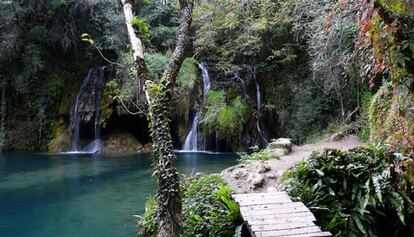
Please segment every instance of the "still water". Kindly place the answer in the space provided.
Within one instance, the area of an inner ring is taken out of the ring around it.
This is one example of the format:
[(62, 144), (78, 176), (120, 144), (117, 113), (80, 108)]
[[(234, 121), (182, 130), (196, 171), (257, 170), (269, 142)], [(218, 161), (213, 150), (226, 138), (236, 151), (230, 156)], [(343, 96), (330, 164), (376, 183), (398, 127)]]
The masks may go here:
[[(143, 215), (145, 202), (155, 189), (151, 168), (151, 163), (149, 155), (119, 156), (89, 155), (69, 155), (20, 154), (0, 154), (0, 237), (95, 237), (110, 237), (136, 236), (137, 228), (136, 224), (137, 218), (133, 215)], [(235, 155), (192, 153), (179, 153), (177, 165), (180, 172), (187, 175), (198, 172), (211, 173), (216, 173), (236, 163)]]

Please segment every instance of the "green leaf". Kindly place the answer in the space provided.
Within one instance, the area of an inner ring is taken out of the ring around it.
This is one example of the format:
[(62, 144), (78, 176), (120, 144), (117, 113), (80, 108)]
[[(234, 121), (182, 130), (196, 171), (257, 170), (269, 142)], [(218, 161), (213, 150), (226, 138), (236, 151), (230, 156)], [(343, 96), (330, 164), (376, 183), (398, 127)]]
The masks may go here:
[(324, 172), (318, 169), (316, 169), (317, 174), (322, 177), (325, 175)]
[(330, 195), (335, 196), (336, 196), (335, 191), (334, 193), (334, 189), (333, 191), (329, 186), (328, 190)]
[(376, 195), (378, 199), (381, 203), (383, 202), (381, 186), (379, 182), (379, 180), (377, 176), (374, 176), (370, 179), (372, 179), (373, 184)]
[(94, 45), (94, 41), (88, 33), (83, 33), (81, 37), (82, 41), (87, 42), (92, 46)]
[(353, 218), (359, 230), (364, 234), (366, 234), (365, 228), (364, 227), (361, 221), (358, 216), (354, 216)]

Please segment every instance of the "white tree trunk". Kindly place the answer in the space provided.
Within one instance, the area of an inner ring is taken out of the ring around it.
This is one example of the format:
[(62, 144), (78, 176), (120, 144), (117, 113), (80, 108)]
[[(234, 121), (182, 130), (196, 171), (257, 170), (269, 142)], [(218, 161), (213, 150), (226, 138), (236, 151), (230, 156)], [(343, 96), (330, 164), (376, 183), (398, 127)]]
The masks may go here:
[(121, 0), (123, 7), (124, 14), (127, 28), (130, 41), (132, 45), (134, 60), (135, 62), (138, 58), (143, 59), (144, 59), (143, 48), (141, 40), (139, 39), (135, 33), (135, 31), (132, 24), (133, 20), (133, 10), (131, 1), (125, 0)]
[(188, 44), (192, 19), (192, 12), (194, 4), (193, 0), (179, 0), (181, 9), (181, 14), (180, 25), (177, 37), (177, 44), (172, 56), (159, 82), (154, 80), (148, 72), (143, 55), (143, 49), (141, 41), (136, 34), (132, 24), (133, 15), (132, 6), (132, 0), (121, 0), (123, 7), (127, 27), (130, 40), (132, 45), (135, 65), (138, 75), (139, 80), (145, 83), (145, 92), (148, 105), (148, 115), (150, 123), (156, 173), (157, 187), (157, 214), (158, 218), (157, 229), (157, 237), (176, 237), (180, 236), (181, 230), (181, 205), (179, 176), (177, 171), (175, 162), (176, 158), (173, 150), (173, 146), (170, 129), (170, 116), (172, 92), (178, 72), (185, 57), (185, 49)]

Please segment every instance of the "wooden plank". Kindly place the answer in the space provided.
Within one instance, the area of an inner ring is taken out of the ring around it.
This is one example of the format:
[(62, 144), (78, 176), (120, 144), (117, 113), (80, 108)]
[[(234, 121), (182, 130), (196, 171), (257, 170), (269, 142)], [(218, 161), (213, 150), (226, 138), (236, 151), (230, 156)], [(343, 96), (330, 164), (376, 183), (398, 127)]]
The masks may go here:
[(330, 237), (333, 235), (329, 232), (321, 232), (317, 233), (306, 234), (294, 235), (289, 235), (289, 237)]
[(285, 195), (289, 196), (290, 195), (286, 192), (282, 191), (283, 192), (275, 192), (259, 193), (245, 193), (235, 194), (231, 195), (235, 198), (238, 197), (255, 197), (260, 196), (264, 197), (280, 195)]
[(319, 227), (314, 224), (315, 218), (308, 208), (302, 202), (293, 202), (286, 192), (272, 192), (268, 193), (234, 194), (233, 197), (240, 207), (241, 214), (247, 224), (247, 227), (253, 237), (280, 237), (284, 236), (295, 237), (318, 237), (333, 236), (328, 232), (322, 232)]
[(264, 216), (269, 215), (276, 216), (276, 217), (280, 214), (302, 213), (306, 213), (307, 216), (313, 216), (313, 214), (306, 208), (298, 208), (294, 209), (285, 209), (287, 210), (280, 209), (276, 211), (274, 210), (263, 210), (257, 211), (241, 212), (243, 216), (243, 217), (247, 218), (257, 216)]
[(293, 202), (288, 198), (279, 198), (278, 197), (274, 198), (262, 199), (238, 200), (236, 198), (236, 202), (240, 204), (242, 206), (258, 205), (262, 205), (278, 203), (288, 203)]
[(284, 230), (266, 231), (255, 231), (256, 236), (259, 237), (282, 237), (295, 235), (299, 235), (304, 236), (302, 235), (307, 234), (319, 233), (321, 232), (320, 228), (316, 226), (312, 226), (312, 227), (299, 228), (293, 229)]
[(285, 205), (285, 207), (279, 208), (263, 208), (263, 206), (256, 208), (255, 208), (251, 206), (241, 206), (240, 209), (242, 213), (247, 213), (245, 214), (249, 215), (249, 213), (271, 214), (284, 214), (289, 213), (306, 212), (306, 211), (310, 212), (308, 208), (305, 206), (304, 205), (292, 206)]
[(296, 207), (298, 208), (279, 209), (261, 210), (256, 210), (242, 211), (242, 214), (244, 214), (244, 216), (252, 216), (269, 215), (273, 215), (277, 216), (279, 214), (283, 214), (296, 213), (307, 212), (308, 214), (312, 214), (311, 213), (307, 208), (301, 207)]
[(302, 228), (310, 227), (314, 227), (316, 225), (312, 222), (297, 222), (293, 223), (276, 224), (262, 225), (263, 224), (255, 225), (251, 225), (251, 229), (256, 232), (269, 231), (273, 231), (288, 230)]
[(272, 197), (276, 197), (281, 196), (286, 197), (284, 196), (289, 196), (287, 192), (271, 192), (267, 193), (258, 193), (240, 194), (234, 194), (232, 195), (234, 199), (235, 198), (243, 199), (250, 198), (265, 197), (265, 198)]
[(261, 196), (251, 197), (235, 197), (233, 198), (237, 201), (257, 200), (264, 200), (271, 199), (269, 200), (276, 199), (287, 199), (291, 201), (292, 201), (290, 197), (287, 195), (281, 195), (279, 196), (271, 196), (265, 197)]
[(313, 214), (311, 215), (310, 216), (309, 212), (301, 212), (299, 213), (295, 213), (279, 214), (275, 216), (276, 215), (272, 215), (254, 216), (249, 216), (250, 219), (248, 220), (252, 220), (264, 218), (284, 219), (293, 218), (294, 218), (313, 217), (314, 218)]
[(273, 203), (261, 205), (243, 206), (240, 207), (246, 210), (267, 210), (276, 209), (287, 208), (306, 207), (303, 203), (299, 202), (293, 202), (289, 203)]
[(280, 197), (288, 197), (290, 198), (288, 194), (263, 194), (259, 193), (261, 194), (255, 194), (237, 195), (233, 195), (233, 198), (238, 199), (248, 199), (263, 198)]
[(248, 222), (248, 224), (253, 225), (261, 224), (265, 225), (270, 224), (279, 224), (297, 222), (312, 222), (316, 221), (316, 218), (309, 216), (300, 217), (292, 218), (285, 218), (287, 219), (280, 218), (276, 216), (277, 217), (271, 218), (273, 217), (265, 218), (249, 219)]

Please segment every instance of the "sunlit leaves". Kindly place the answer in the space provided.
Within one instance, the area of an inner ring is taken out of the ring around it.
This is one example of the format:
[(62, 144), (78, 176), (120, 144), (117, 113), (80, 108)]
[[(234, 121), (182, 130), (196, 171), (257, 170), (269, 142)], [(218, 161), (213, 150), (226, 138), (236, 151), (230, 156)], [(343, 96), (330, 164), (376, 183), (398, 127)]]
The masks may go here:
[(81, 37), (82, 37), (82, 41), (89, 43), (92, 47), (93, 46), (95, 42), (94, 41), (88, 33), (83, 33)]

